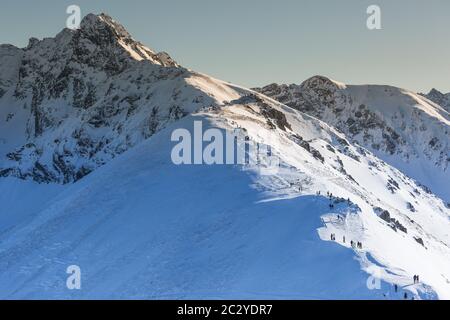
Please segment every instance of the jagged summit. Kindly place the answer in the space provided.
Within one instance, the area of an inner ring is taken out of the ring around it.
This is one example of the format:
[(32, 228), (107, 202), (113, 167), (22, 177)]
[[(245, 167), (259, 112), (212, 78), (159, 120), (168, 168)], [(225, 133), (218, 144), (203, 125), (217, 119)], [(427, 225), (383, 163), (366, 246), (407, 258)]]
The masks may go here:
[(322, 88), (329, 87), (327, 88), (345, 89), (346, 85), (345, 84), (332, 79), (325, 76), (319, 75), (315, 75), (302, 82), (300, 86), (304, 88)]
[(145, 60), (165, 66), (178, 66), (165, 52), (158, 53), (133, 38), (123, 25), (116, 21), (108, 15), (104, 13), (97, 15), (91, 13), (85, 16), (82, 20), (78, 32), (95, 44), (102, 47), (115, 46), (121, 47), (133, 59), (138, 61)]
[[(0, 176), (12, 176), (44, 182), (61, 182), (66, 183), (79, 179), (114, 156), (126, 150), (137, 142), (150, 136), (167, 121), (178, 118), (192, 109), (190, 105), (183, 105), (170, 98), (176, 87), (182, 85), (187, 71), (181, 67), (165, 52), (157, 53), (132, 38), (123, 26), (105, 14), (89, 14), (82, 20), (79, 30), (64, 29), (53, 38), (36, 39), (31, 37), (28, 47), (22, 49), (7, 45), (0, 46), (0, 106), (0, 138)], [(175, 78), (180, 81), (169, 82), (165, 92), (157, 92), (155, 83), (165, 86), (163, 80)], [(150, 99), (153, 94), (160, 94), (170, 105), (161, 107), (157, 99)]]
[(27, 46), (23, 49), (15, 48), (27, 52), (31, 51), (35, 54), (42, 55), (42, 51), (57, 47), (59, 52), (53, 52), (60, 55), (66, 54), (69, 58), (72, 57), (78, 58), (79, 54), (89, 55), (89, 59), (94, 59), (101, 60), (105, 56), (112, 56), (108, 58), (112, 65), (113, 68), (117, 60), (124, 62), (126, 60), (143, 61), (148, 61), (155, 64), (167, 67), (180, 67), (166, 52), (157, 52), (134, 39), (124, 26), (105, 13), (98, 14), (98, 15), (90, 13), (83, 18), (78, 29), (73, 30), (65, 28), (53, 38), (45, 38), (41, 40), (31, 37)]
[(113, 33), (118, 38), (132, 38), (128, 31), (124, 27), (124, 26), (117, 22), (112, 18), (108, 15), (104, 13), (98, 15), (90, 13), (85, 16), (82, 20), (80, 24), (80, 29), (84, 32), (92, 33), (96, 33), (100, 32), (105, 29)]

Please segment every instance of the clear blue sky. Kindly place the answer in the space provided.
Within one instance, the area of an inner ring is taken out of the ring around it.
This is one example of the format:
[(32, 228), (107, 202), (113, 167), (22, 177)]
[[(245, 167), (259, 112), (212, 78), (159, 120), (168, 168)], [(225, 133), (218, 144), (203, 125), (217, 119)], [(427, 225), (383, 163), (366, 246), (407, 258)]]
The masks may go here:
[[(39, 38), (54, 35), (65, 26), (66, 16), (65, 9), (70, 3), (81, 6), (82, 14), (105, 12), (123, 24), (134, 37), (155, 50), (168, 52), (182, 65), (218, 78), (250, 87), (264, 85), (272, 82), (289, 83), (298, 83), (313, 75), (322, 74), (343, 82), (358, 84), (367, 83), (390, 84), (418, 91), (427, 91), (433, 87), (446, 92), (450, 92), (450, 0), (309, 0), (161, 0), (157, 1), (147, 0), (112, 1), (90, 0), (57, 1), (45, 0), (33, 1), (25, 0), (3, 1), (0, 5), (0, 43), (10, 43), (24, 47), (32, 35)], [(382, 30), (370, 31), (366, 28), (366, 10), (369, 4), (378, 4), (382, 10)]]

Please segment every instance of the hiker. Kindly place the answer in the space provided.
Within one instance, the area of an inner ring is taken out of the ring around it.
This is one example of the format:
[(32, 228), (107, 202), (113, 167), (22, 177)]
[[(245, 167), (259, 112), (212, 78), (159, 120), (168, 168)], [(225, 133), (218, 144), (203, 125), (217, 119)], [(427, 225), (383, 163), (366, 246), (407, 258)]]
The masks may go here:
[(416, 275), (417, 283), (419, 283), (420, 282), (419, 277), (419, 275)]
[(405, 301), (407, 298), (408, 300), (408, 295), (405, 291), (404, 296)]
[(398, 291), (398, 287), (396, 283), (394, 286), (395, 293), (396, 292)]
[(346, 239), (344, 235), (343, 237), (343, 243), (347, 242), (346, 241)]
[(416, 275), (414, 275), (413, 277), (414, 285), (416, 282)]

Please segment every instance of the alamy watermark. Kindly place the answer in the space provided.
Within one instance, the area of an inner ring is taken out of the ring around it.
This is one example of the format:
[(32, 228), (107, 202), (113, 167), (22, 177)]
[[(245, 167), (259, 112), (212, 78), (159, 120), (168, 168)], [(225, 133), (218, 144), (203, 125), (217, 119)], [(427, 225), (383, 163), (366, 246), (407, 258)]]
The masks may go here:
[(75, 265), (71, 265), (67, 267), (66, 272), (69, 275), (66, 281), (66, 287), (70, 290), (80, 290), (81, 288), (81, 269), (79, 266)]
[(264, 143), (259, 143), (251, 140), (246, 133), (246, 129), (237, 128), (233, 131), (223, 130), (216, 128), (209, 128), (204, 131), (202, 121), (194, 121), (193, 135), (188, 129), (182, 128), (175, 129), (172, 133), (170, 141), (178, 143), (172, 148), (171, 155), (172, 162), (177, 165), (247, 165), (258, 169), (261, 174), (268, 175), (274, 174), (278, 172), (280, 164), (279, 157), (273, 153), (270, 142), (274, 138), (271, 134), (262, 132), (260, 134)]
[(368, 17), (366, 23), (367, 28), (370, 30), (380, 30), (382, 29), (381, 20), (381, 10), (380, 6), (376, 5), (370, 5), (367, 9), (366, 11), (369, 16)]
[(75, 30), (80, 28), (81, 18), (81, 10), (79, 6), (77, 5), (71, 5), (67, 7), (66, 12), (66, 13), (70, 15), (67, 19), (66, 22), (66, 27), (70, 29)]
[(370, 266), (368, 271), (366, 272), (370, 272), (371, 275), (368, 278), (366, 282), (367, 288), (370, 290), (380, 290), (381, 288), (381, 273), (380, 268), (374, 266)]

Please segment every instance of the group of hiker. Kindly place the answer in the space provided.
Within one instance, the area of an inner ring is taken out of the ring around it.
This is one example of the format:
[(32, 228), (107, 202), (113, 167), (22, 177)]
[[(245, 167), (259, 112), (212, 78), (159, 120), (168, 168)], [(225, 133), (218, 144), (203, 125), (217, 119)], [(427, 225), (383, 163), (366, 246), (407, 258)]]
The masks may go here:
[[(406, 301), (408, 298), (408, 293), (405, 291), (403, 294), (403, 297)], [(399, 289), (397, 284), (394, 284), (394, 289), (396, 293), (397, 293)], [(415, 300), (414, 295), (412, 295), (411, 300)], [(388, 296), (386, 294), (382, 294), (386, 297)]]
[[(353, 249), (357, 248), (358, 249), (362, 249), (363, 247), (362, 242), (356, 241), (358, 242), (351, 240), (350, 244)], [(333, 195), (331, 192), (327, 191), (327, 198), (328, 196), (330, 200), (330, 205), (329, 203), (330, 208), (334, 208), (334, 204), (335, 203), (331, 202), (333, 199)], [(336, 236), (333, 232), (330, 236), (330, 237), (332, 241), (336, 241)], [(345, 218), (338, 214), (337, 217), (339, 221), (343, 221), (344, 219)], [(343, 243), (346, 243), (346, 238), (344, 234), (342, 241), (343, 239)], [(320, 195), (320, 191), (317, 191), (316, 194), (319, 195)], [(347, 200), (349, 204), (351, 203), (349, 197), (348, 200)], [(345, 199), (339, 198), (340, 199), (344, 201), (345, 201)]]
[[(352, 240), (350, 242), (352, 248), (362, 249), (364, 247), (363, 246), (362, 242), (356, 241), (356, 242)], [(327, 197), (329, 197), (330, 201), (329, 207), (334, 209), (334, 205), (332, 201), (333, 199), (333, 194), (327, 191)], [(414, 284), (416, 284), (420, 282), (420, 280), (419, 275), (414, 275), (413, 278)], [(330, 234), (331, 241), (336, 241), (336, 235), (333, 233)], [(404, 291), (403, 297), (405, 300), (408, 299), (408, 293)], [(397, 284), (395, 284), (394, 287), (395, 292), (398, 292), (399, 289)], [(345, 219), (339, 215), (337, 216), (339, 221)], [(343, 243), (346, 243), (346, 238), (344, 234), (343, 239)], [(318, 191), (317, 190), (316, 195), (320, 195), (321, 193), (322, 192)], [(349, 204), (351, 203), (349, 197), (348, 200), (347, 200)], [(411, 299), (414, 300), (414, 295), (412, 295)]]
[(354, 242), (352, 239), (351, 244), (352, 248), (356, 248), (355, 247), (359, 249), (362, 249), (362, 242)]
[[(413, 278), (414, 284), (416, 284), (420, 282), (420, 280), (419, 275), (414, 275)], [(399, 290), (399, 288), (397, 284), (394, 284), (394, 291), (397, 293)], [(408, 293), (406, 292), (404, 292), (403, 297), (405, 300), (408, 299)], [(412, 295), (412, 299), (414, 300), (414, 295)]]
[(334, 203), (332, 201), (332, 197), (333, 199), (332, 193), (331, 193), (327, 191), (327, 196), (328, 196), (330, 200), (330, 204), (329, 205), (330, 209), (334, 208)]
[[(362, 242), (356, 241), (358, 242), (351, 240), (350, 245), (351, 243), (351, 247), (355, 249), (355, 248), (362, 249), (363, 247)], [(333, 233), (331, 233), (330, 237), (331, 241), (336, 241), (336, 235)], [(344, 234), (343, 239), (343, 243), (346, 243), (346, 238)]]
[[(330, 209), (334, 208), (334, 204), (338, 202), (340, 202), (347, 201), (348, 205), (351, 205), (351, 201), (348, 197), (346, 201), (344, 198), (334, 197), (332, 193), (327, 191), (327, 197), (328, 197), (330, 201), (329, 205)], [(318, 190), (317, 195), (320, 195), (320, 191), (319, 192)]]

